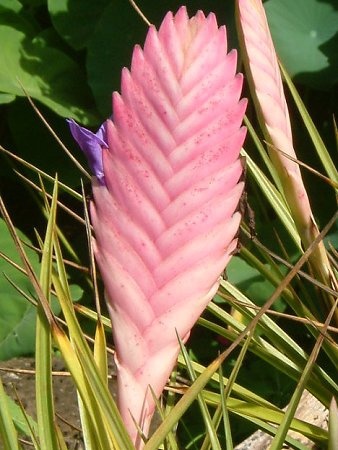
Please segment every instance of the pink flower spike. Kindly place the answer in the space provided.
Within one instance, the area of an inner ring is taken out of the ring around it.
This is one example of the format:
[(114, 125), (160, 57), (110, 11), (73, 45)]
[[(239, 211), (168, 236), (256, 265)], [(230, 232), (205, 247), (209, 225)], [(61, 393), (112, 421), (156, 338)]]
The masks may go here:
[[(289, 114), (284, 92), (278, 61), (271, 36), (264, 8), (261, 0), (238, 0), (238, 17), (246, 53), (246, 61), (253, 89), (253, 96), (260, 115), (261, 123), (267, 139), (277, 150), (281, 150), (295, 159), (297, 158), (293, 145), (291, 126)], [(269, 154), (279, 176), (297, 227), (302, 236), (311, 227), (313, 221), (311, 209), (298, 164), (292, 161), (278, 152), (269, 148)]]
[[(237, 17), (245, 56), (244, 61), (246, 65), (252, 93), (266, 139), (275, 149), (268, 148), (270, 157), (279, 176), (287, 203), (289, 207), (304, 248), (308, 248), (319, 235), (319, 231), (313, 216), (307, 193), (302, 178), (299, 165), (282, 154), (277, 150), (280, 150), (294, 159), (297, 159), (293, 144), (292, 134), (289, 113), (284, 93), (281, 75), (277, 57), (270, 32), (264, 8), (261, 0), (237, 0)], [(309, 260), (318, 279), (334, 287), (334, 276), (325, 249), (323, 242), (320, 242), (311, 255)]]
[(112, 323), (116, 354), (118, 386), (118, 406), (129, 433), (138, 450), (143, 444), (134, 423), (135, 419), (147, 437), (155, 405), (149, 386), (160, 396), (177, 359), (179, 348), (176, 331), (185, 342), (193, 325), (217, 291), (222, 273), (236, 247), (238, 230), (241, 218), (237, 208), (243, 190), (242, 169), (239, 155), (245, 136), (245, 129), (241, 127), (247, 100), (240, 100), (243, 77), (236, 74), (236, 52), (228, 53), (225, 27), (218, 28), (214, 13), (206, 17), (200, 12), (190, 19), (184, 6), (175, 15), (167, 13), (158, 32), (153, 26), (149, 29), (144, 48), (135, 47), (130, 71), (123, 69), (121, 94), (113, 94), (113, 118), (106, 122), (105, 130), (108, 148), (101, 147), (105, 184), (93, 178), (93, 200), (91, 204), (91, 218), (95, 233), (94, 251), (105, 286), (107, 301)]

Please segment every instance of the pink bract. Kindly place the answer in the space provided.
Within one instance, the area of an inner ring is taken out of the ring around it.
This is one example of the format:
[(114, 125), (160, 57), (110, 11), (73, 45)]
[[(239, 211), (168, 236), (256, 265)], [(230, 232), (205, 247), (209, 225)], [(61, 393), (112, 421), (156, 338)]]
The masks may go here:
[(134, 49), (130, 71), (123, 68), (121, 94), (113, 93), (113, 119), (105, 123), (106, 147), (102, 147), (104, 183), (93, 180), (94, 199), (91, 205), (91, 218), (95, 233), (95, 255), (104, 281), (116, 349), (119, 410), (137, 449), (143, 446), (134, 423), (133, 417), (147, 436), (155, 405), (149, 386), (159, 398), (176, 362), (179, 348), (176, 332), (185, 342), (193, 325), (217, 291), (222, 273), (237, 245), (237, 233), (241, 218), (237, 208), (243, 190), (242, 167), (239, 154), (246, 132), (241, 126), (247, 100), (240, 100), (243, 78), (241, 74), (236, 74), (236, 52), (227, 53), (227, 40), (225, 27), (218, 28), (214, 13), (206, 17), (200, 11), (190, 20), (183, 6), (175, 15), (168, 12), (159, 30), (150, 27), (143, 50), (138, 45)]

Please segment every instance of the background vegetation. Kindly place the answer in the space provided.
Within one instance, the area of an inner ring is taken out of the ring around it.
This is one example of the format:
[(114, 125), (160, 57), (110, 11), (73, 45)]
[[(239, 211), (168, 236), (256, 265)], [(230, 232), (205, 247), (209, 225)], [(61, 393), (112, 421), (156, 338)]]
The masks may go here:
[[(87, 188), (88, 179), (78, 170), (28, 102), (26, 95), (31, 97), (50, 126), (75, 157), (85, 166), (84, 158), (71, 138), (65, 119), (70, 117), (94, 130), (111, 114), (111, 91), (119, 89), (121, 67), (129, 65), (133, 45), (144, 42), (147, 25), (127, 0), (0, 0), (0, 139), (2, 148), (54, 177), (57, 172), (59, 180), (68, 187), (60, 190), (59, 201), (76, 214), (83, 218), (83, 205), (81, 198), (81, 176)], [(277, 51), (317, 128), (333, 161), (337, 160), (336, 137), (333, 118), (337, 104), (338, 62), (338, 6), (336, 0), (267, 0), (265, 5)], [(234, 340), (241, 330), (240, 324), (247, 324), (251, 313), (240, 306), (236, 307), (237, 315), (230, 316), (229, 297), (249, 299), (258, 307), (263, 305), (281, 283), (289, 268), (283, 263), (270, 257), (269, 253), (250, 238), (244, 222), (241, 252), (233, 258), (226, 274), (234, 290), (225, 282), (223, 289), (194, 331), (188, 345), (190, 358), (196, 363), (207, 365)], [(279, 352), (285, 351), (297, 369), (272, 359), (269, 351), (254, 345), (247, 354), (236, 379), (238, 384), (279, 407), (284, 407), (290, 399), (305, 363), (301, 358), (302, 352), (311, 352), (318, 335), (282, 314), (274, 320), (290, 339), (288, 350), (277, 344), (278, 329), (272, 329), (272, 336), (267, 330), (271, 324), (263, 323), (258, 333)], [(12, 238), (4, 221), (0, 217), (0, 250), (7, 257), (0, 259), (0, 359), (5, 360), (17, 356), (34, 354), (36, 307), (23, 296), (35, 297), (30, 280), (8, 260), (21, 264)], [(0, 154), (0, 183), (1, 193), (20, 237), (28, 245), (41, 246), (36, 235), (45, 236), (47, 211), (46, 200), (39, 192), (41, 188), (37, 172), (3, 150)], [(95, 305), (89, 270), (86, 230), (82, 222), (59, 206), (57, 220), (65, 259), (73, 262), (66, 267), (72, 300), (93, 309)], [(271, 251), (293, 264), (300, 258), (301, 252), (275, 210), (261, 193), (259, 184), (249, 171), (247, 183), (248, 202), (255, 215), (255, 232), (259, 241)], [(305, 182), (317, 222), (322, 229), (337, 209), (335, 188), (314, 174), (304, 170)], [(319, 306), (313, 306), (318, 293), (313, 283), (297, 277), (292, 289), (278, 296), (273, 306), (276, 312), (301, 316), (293, 304), (299, 301), (311, 310), (320, 323), (326, 318)], [(298, 158), (319, 172), (323, 172), (319, 157), (291, 95), (287, 91)], [(216, 12), (219, 24), (226, 23), (231, 47), (237, 47), (233, 1), (186, 1), (190, 15), (198, 9)], [(327, 407), (334, 388), (336, 346), (321, 352), (316, 370), (326, 373), (315, 382), (324, 383), (321, 390), (317, 385), (309, 387)], [(200, 432), (203, 415), (191, 409), (182, 419), (178, 432), (180, 442), (187, 448), (199, 448), (204, 437)], [(158, 25), (168, 9), (176, 11), (182, 2), (172, 1), (143, 0), (137, 4), (151, 23)], [(249, 137), (245, 146), (246, 151), (269, 178), (253, 138)], [(253, 427), (238, 417), (233, 432), (234, 441), (239, 442)], [(241, 349), (236, 349), (223, 364), (223, 375), (231, 376)], [(324, 239), (332, 253), (338, 246), (338, 227), (333, 225)], [(41, 269), (41, 255), (32, 248), (27, 248), (27, 255), (36, 273)], [(80, 321), (85, 331), (91, 333), (95, 328), (95, 322), (81, 316)], [(248, 117), (257, 131), (257, 121), (252, 105), (248, 111)], [(298, 356), (291, 357), (291, 341), (300, 347)], [(54, 295), (52, 305), (55, 314), (60, 314), (61, 307)], [(43, 188), (51, 195), (54, 183), (46, 181)], [(220, 389), (215, 381), (209, 391)], [(234, 316), (238, 322), (231, 323)]]

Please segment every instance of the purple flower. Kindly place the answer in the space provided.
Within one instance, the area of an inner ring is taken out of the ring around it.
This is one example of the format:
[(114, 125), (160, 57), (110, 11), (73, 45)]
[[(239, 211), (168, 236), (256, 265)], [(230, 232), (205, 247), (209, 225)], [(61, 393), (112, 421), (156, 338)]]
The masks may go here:
[(92, 172), (102, 185), (105, 185), (103, 167), (102, 152), (103, 148), (108, 148), (106, 132), (106, 122), (104, 122), (96, 133), (94, 133), (87, 129), (78, 125), (73, 119), (67, 119), (72, 135), (86, 156)]

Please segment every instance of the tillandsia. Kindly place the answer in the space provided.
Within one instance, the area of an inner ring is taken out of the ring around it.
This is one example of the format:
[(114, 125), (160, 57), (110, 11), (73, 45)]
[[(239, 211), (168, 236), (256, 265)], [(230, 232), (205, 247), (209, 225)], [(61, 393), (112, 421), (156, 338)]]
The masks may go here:
[(120, 94), (114, 91), (112, 118), (107, 120), (95, 134), (70, 121), (71, 132), (87, 156), (93, 173), (93, 199), (90, 210), (94, 234), (94, 252), (104, 283), (115, 343), (118, 385), (118, 405), (125, 424), (137, 448), (143, 446), (135, 422), (146, 436), (156, 406), (149, 385), (158, 398), (161, 394), (176, 362), (179, 351), (178, 335), (185, 343), (193, 325), (217, 291), (222, 273), (237, 245), (237, 234), (241, 218), (237, 208), (243, 189), (242, 164), (239, 156), (246, 132), (242, 122), (246, 107), (246, 99), (240, 99), (243, 80), (242, 74), (236, 74), (237, 51), (228, 52), (225, 26), (219, 28), (214, 14), (205, 15), (200, 11), (192, 18), (188, 17), (186, 7), (181, 7), (175, 15), (168, 12), (158, 31), (152, 25), (149, 29), (143, 50), (138, 45), (134, 48), (130, 70), (123, 68)]
[[(244, 59), (252, 94), (265, 137), (269, 145), (269, 155), (278, 174), (287, 203), (290, 210), (304, 248), (307, 249), (320, 234), (314, 218), (299, 166), (295, 161), (297, 157), (294, 148), (290, 118), (277, 57), (268, 24), (262, 0), (237, 0), (236, 4), (239, 29), (245, 55)], [(336, 283), (324, 245), (321, 240), (310, 256), (310, 261), (315, 277), (329, 286), (336, 287)], [(328, 307), (334, 306), (334, 299), (329, 297)], [(338, 321), (338, 311), (335, 319)]]

